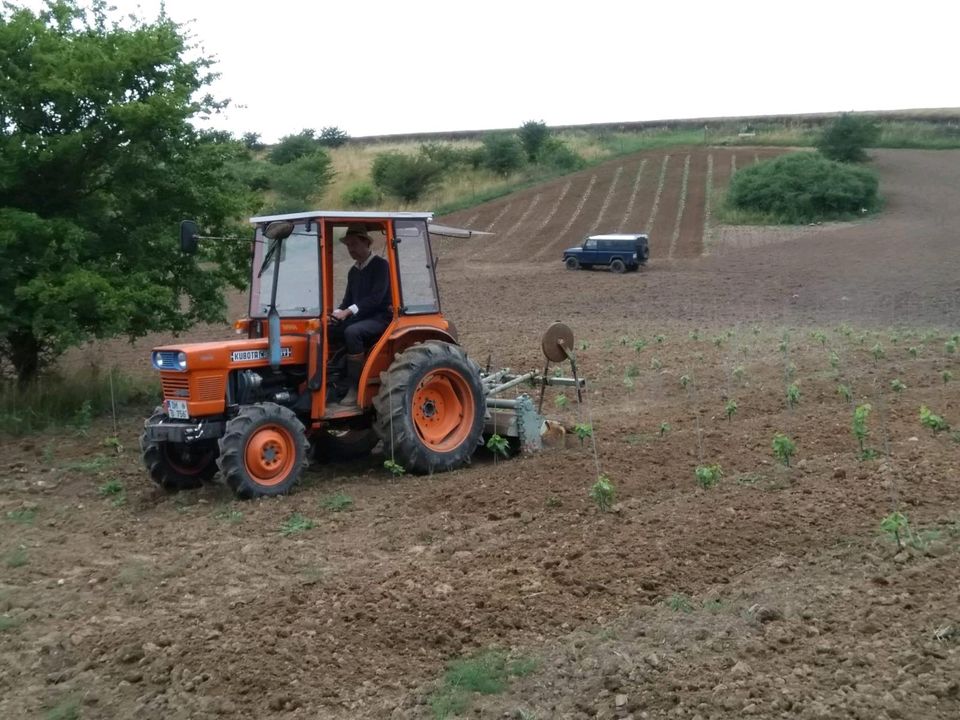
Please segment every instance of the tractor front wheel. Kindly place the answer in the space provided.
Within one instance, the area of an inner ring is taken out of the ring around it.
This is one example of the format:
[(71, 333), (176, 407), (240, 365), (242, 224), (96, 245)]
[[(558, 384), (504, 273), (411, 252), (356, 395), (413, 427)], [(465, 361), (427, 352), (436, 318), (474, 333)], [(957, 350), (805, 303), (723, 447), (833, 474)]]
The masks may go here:
[(265, 402), (242, 407), (239, 413), (227, 423), (225, 432), (219, 441), (220, 455), (217, 462), (225, 480), (239, 498), (246, 499), (284, 494), (290, 490), (306, 467), (309, 444), (306, 438), (304, 426), (290, 409), (270, 402)]
[(468, 462), (482, 440), (485, 406), (479, 368), (457, 345), (439, 341), (429, 341), (412, 346), (399, 355), (386, 372), (381, 374), (381, 388), (373, 402), (376, 413), (375, 429), (384, 442), (384, 454), (411, 472), (428, 473), (451, 470)]
[[(217, 471), (216, 463), (218, 448), (215, 441), (204, 441), (193, 443), (178, 443), (148, 439), (145, 431), (140, 438), (141, 455), (143, 463), (155, 483), (168, 492), (199, 488), (204, 482), (211, 480)], [(153, 425), (166, 417), (161, 408), (157, 408), (144, 425)]]

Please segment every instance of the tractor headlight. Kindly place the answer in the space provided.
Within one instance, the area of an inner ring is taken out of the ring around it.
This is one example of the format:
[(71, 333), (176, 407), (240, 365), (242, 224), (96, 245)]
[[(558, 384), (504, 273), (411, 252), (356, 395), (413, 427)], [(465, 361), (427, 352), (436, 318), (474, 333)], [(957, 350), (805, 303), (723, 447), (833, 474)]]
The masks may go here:
[(179, 370), (184, 371), (187, 369), (187, 357), (185, 352), (181, 351), (176, 355), (176, 360), (177, 366)]
[(158, 351), (154, 351), (151, 355), (151, 361), (154, 368), (158, 370), (162, 370), (162, 356)]

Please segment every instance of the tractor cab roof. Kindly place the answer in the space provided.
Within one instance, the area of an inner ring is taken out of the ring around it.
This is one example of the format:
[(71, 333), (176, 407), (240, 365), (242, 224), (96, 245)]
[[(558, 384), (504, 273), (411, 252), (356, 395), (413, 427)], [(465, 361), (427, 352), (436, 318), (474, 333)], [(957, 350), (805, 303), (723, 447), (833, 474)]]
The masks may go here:
[(413, 220), (431, 220), (434, 214), (430, 212), (389, 212), (367, 211), (337, 211), (308, 211), (293, 213), (250, 217), (250, 222), (255, 225), (263, 224), (278, 221), (288, 221), (332, 219), (349, 221), (354, 220), (364, 220), (377, 221), (390, 219)]

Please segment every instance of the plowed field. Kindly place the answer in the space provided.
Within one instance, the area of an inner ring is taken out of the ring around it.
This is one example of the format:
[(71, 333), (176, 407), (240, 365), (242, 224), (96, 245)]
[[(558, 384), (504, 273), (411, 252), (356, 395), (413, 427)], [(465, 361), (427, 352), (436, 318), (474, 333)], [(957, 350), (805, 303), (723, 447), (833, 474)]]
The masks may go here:
[[(578, 364), (589, 383), (583, 407), (549, 390), (546, 407), (567, 424), (592, 423), (595, 443), (571, 436), (539, 455), (502, 461), (481, 454), (469, 468), (434, 477), (389, 477), (380, 454), (356, 463), (312, 467), (299, 491), (284, 499), (241, 503), (218, 485), (170, 497), (151, 488), (137, 457), (138, 414), (120, 418), (121, 450), (105, 443), (113, 424), (4, 439), (0, 496), (0, 717), (164, 718), (438, 718), (456, 690), (440, 685), (446, 662), (492, 647), (532, 661), (533, 669), (498, 695), (464, 695), (464, 716), (486, 718), (944, 718), (960, 717), (960, 435), (932, 432), (918, 421), (922, 403), (960, 429), (960, 350), (950, 353), (951, 335), (960, 332), (959, 152), (885, 151), (873, 155), (887, 203), (884, 212), (863, 222), (783, 229), (711, 227), (707, 217), (707, 177), (720, 192), (733, 171), (772, 151), (719, 148), (647, 153), (620, 159), (443, 219), (498, 233), (486, 240), (437, 239), (443, 309), (459, 325), (462, 343), (478, 359), (517, 369), (540, 368), (539, 336), (550, 321), (564, 319), (577, 335)], [(568, 272), (559, 252), (590, 232), (650, 231), (652, 262), (640, 273)], [(612, 479), (618, 495), (611, 512), (600, 512), (586, 494), (600, 472)], [(144, 345), (86, 353), (104, 364), (122, 357), (129, 372), (143, 368)], [(903, 551), (879, 526), (896, 508), (910, 520)], [(853, 406), (870, 404), (865, 460), (851, 431)], [(786, 433), (797, 445), (788, 467), (770, 451), (775, 433)], [(693, 470), (709, 463), (723, 467), (717, 487), (699, 488)], [(300, 532), (280, 532), (296, 512), (314, 523)], [(332, 509), (337, 492), (353, 500), (342, 512)], [(786, 402), (791, 383), (800, 391), (796, 405)]]

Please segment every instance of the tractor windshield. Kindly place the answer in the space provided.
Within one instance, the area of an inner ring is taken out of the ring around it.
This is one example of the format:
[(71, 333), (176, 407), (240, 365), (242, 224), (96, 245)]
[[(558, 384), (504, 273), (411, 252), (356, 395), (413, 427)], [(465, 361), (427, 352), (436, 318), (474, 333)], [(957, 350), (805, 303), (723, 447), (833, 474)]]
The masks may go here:
[(314, 317), (320, 315), (320, 281), (318, 247), (318, 226), (313, 222), (307, 230), (307, 224), (301, 223), (295, 226), (293, 233), (278, 245), (264, 237), (260, 227), (256, 232), (254, 255), (252, 265), (253, 275), (251, 280), (250, 317), (266, 317), (270, 307), (275, 270), (275, 264), (279, 262), (279, 280), (277, 288), (276, 305), (281, 317)]

